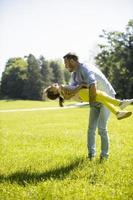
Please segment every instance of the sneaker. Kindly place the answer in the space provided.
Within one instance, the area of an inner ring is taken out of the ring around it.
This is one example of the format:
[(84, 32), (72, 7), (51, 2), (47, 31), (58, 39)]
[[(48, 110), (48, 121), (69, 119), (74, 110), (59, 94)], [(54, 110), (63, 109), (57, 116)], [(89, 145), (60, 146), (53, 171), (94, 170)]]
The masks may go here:
[(120, 108), (123, 109), (129, 105), (133, 103), (133, 99), (126, 99), (128, 100), (123, 100), (120, 104)]
[(116, 115), (118, 120), (120, 120), (128, 117), (131, 116), (132, 112), (124, 111), (119, 111)]

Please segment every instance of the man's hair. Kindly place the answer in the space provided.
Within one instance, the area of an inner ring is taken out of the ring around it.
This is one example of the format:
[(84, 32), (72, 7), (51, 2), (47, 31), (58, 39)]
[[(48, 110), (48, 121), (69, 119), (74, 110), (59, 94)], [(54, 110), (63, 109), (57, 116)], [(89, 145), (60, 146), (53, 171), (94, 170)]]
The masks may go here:
[(69, 53), (67, 54), (62, 58), (67, 59), (72, 59), (76, 61), (78, 61), (78, 56), (76, 54), (72, 53)]
[(60, 94), (58, 93), (59, 94), (54, 94), (53, 91), (49, 90), (52, 88), (48, 88), (45, 92), (46, 93), (48, 98), (52, 100), (54, 100), (58, 98), (59, 98)]

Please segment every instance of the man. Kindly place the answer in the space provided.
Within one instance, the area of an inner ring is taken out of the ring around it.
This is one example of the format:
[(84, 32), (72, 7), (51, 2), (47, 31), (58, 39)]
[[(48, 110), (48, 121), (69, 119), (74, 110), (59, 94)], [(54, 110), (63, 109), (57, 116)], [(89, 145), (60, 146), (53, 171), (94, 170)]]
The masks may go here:
[(107, 129), (107, 124), (110, 113), (108, 109), (103, 105), (100, 103), (95, 102), (96, 98), (96, 89), (102, 90), (111, 96), (114, 97), (116, 93), (115, 92), (113, 88), (109, 82), (100, 70), (95, 67), (90, 67), (84, 64), (81, 64), (78, 59), (77, 55), (70, 53), (68, 53), (63, 57), (65, 66), (68, 70), (70, 72), (72, 72), (71, 81), (70, 86), (71, 84), (71, 87), (82, 84), (83, 83), (87, 84), (89, 88), (90, 113), (88, 131), (87, 143), (88, 149), (88, 158), (92, 161), (96, 154), (95, 135), (96, 129), (98, 126), (98, 132), (101, 138), (101, 148), (100, 161), (104, 160), (102, 159), (107, 159), (109, 154), (109, 141)]

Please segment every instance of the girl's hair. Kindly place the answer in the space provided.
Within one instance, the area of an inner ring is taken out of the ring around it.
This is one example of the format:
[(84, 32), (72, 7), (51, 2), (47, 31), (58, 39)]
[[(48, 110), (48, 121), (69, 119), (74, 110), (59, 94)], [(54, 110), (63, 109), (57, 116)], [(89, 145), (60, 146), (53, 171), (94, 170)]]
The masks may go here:
[(55, 94), (54, 95), (53, 91), (51, 91), (51, 88), (49, 88), (45, 91), (46, 93), (48, 98), (52, 100), (54, 100), (60, 97), (60, 94), (59, 93)]
[(49, 85), (49, 87), (45, 89), (45, 93), (46, 93), (48, 98), (52, 100), (54, 100), (58, 98), (59, 98), (59, 106), (61, 107), (65, 106), (63, 105), (64, 101), (63, 96), (62, 98), (58, 92), (58, 94), (54, 94), (52, 90), (51, 92), (51, 88)]
[(65, 106), (63, 105), (64, 101), (64, 100), (60, 95), (59, 100), (59, 106), (61, 107)]

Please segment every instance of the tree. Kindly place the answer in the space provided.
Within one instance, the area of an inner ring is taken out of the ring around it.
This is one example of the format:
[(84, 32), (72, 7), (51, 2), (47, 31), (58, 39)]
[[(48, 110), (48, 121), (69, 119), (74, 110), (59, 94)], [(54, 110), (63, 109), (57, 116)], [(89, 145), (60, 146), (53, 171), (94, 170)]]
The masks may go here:
[(31, 54), (30, 54), (27, 59), (28, 66), (27, 69), (28, 69), (27, 72), (27, 80), (25, 81), (23, 93), (23, 98), (27, 99), (38, 100), (42, 98), (42, 91), (43, 83), (41, 77), (40, 71), (40, 67), (38, 62), (36, 58)]
[(69, 71), (65, 69), (64, 70), (64, 80), (66, 84), (68, 84), (70, 80), (71, 75)]
[(54, 77), (53, 75), (53, 79), (52, 82), (62, 84), (64, 81), (64, 75), (62, 70), (60, 64), (59, 65), (57, 61), (51, 61), (50, 63), (50, 67), (52, 70)]
[(6, 65), (5, 70), (2, 75), (1, 86), (1, 92), (3, 96), (7, 96), (13, 98), (22, 98), (22, 94), (24, 83), (27, 77), (26, 70), (27, 72), (27, 62), (23, 59), (19, 57), (15, 57), (17, 58), (11, 58), (7, 61)]
[[(68, 72), (64, 71), (64, 69), (59, 61), (46, 61), (42, 55), (38, 60), (33, 56), (35, 55), (30, 54), (29, 56), (25, 56), (25, 58), (19, 58), (21, 57), (14, 58), (10, 58), (6, 64), (5, 70), (2, 75), (2, 77), (0, 89), (2, 95), (11, 98), (18, 98), (29, 99), (38, 100), (42, 99), (42, 97), (43, 89), (50, 85), (51, 84), (56, 82), (60, 84), (64, 83), (64, 82), (68, 83), (69, 77), (70, 79), (70, 75)], [(65, 76), (65, 80), (64, 79)]]
[(100, 45), (99, 44), (100, 49), (100, 53), (95, 57), (96, 61), (96, 64), (100, 67), (103, 72), (108, 78), (121, 98), (132, 98), (133, 92), (133, 20), (130, 20), (126, 28), (126, 29), (125, 33), (116, 31), (114, 32), (107, 32), (103, 29), (103, 35), (99, 36), (104, 39), (104, 44)]
[(46, 60), (45, 59), (42, 55), (39, 60), (41, 69), (40, 71), (41, 73), (43, 84), (43, 88), (45, 88), (51, 84), (53, 79), (53, 74), (52, 69), (49, 65), (49, 62)]

